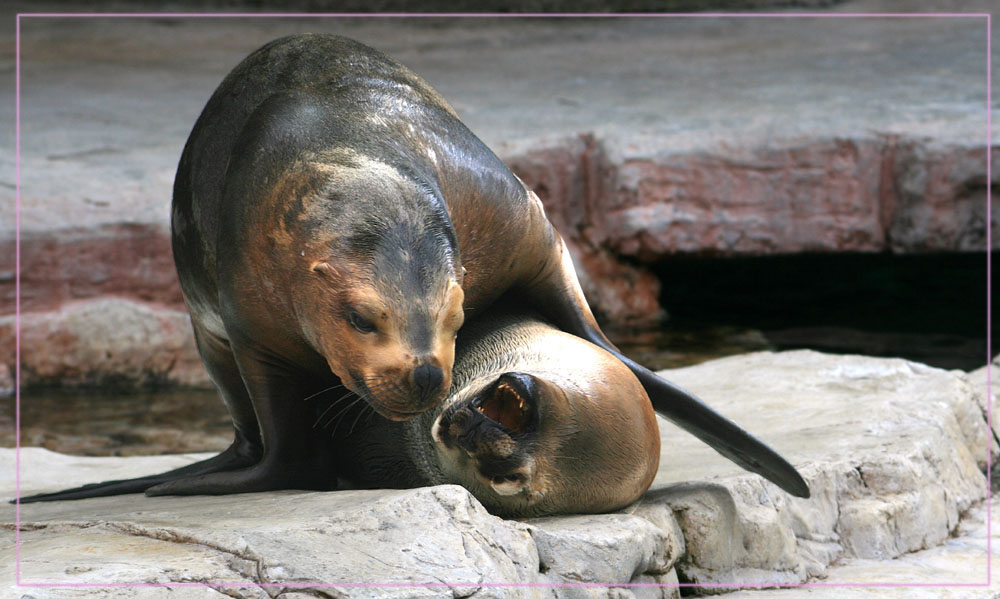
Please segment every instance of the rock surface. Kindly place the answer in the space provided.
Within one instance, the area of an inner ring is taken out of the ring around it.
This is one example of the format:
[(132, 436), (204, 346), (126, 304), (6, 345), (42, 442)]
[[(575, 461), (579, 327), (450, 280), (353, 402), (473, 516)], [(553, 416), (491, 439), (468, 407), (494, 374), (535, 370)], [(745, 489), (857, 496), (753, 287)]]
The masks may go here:
[[(982, 413), (988, 416), (992, 428), (992, 434), (994, 438), (994, 443), (1000, 442), (1000, 415), (996, 410), (998, 393), (997, 389), (1000, 385), (1000, 354), (990, 364), (965, 375), (965, 380), (976, 390), (976, 399)], [(998, 462), (994, 460), (994, 467)]]
[[(985, 27), (975, 19), (613, 19), (567, 20), (213, 19), (74, 19), (26, 18), (22, 24), (21, 305), (26, 314), (25, 333), (39, 342), (23, 345), (26, 359), (51, 363), (60, 346), (48, 344), (46, 333), (69, 303), (116, 296), (148, 304), (151, 310), (182, 308), (169, 250), (168, 222), (172, 175), (184, 141), (202, 105), (226, 72), (253, 48), (281, 35), (307, 30), (348, 34), (395, 55), (437, 87), (472, 128), (536, 189), (572, 248), (588, 298), (608, 322), (636, 324), (660, 319), (659, 281), (640, 264), (674, 253), (738, 255), (817, 251), (966, 251), (986, 248), (985, 60)], [(0, 196), (0, 316), (12, 314), (15, 301), (15, 227), (13, 131), (3, 131), (9, 143), (0, 144)], [(886, 9), (874, 0), (842, 2), (836, 10), (855, 12)], [(100, 366), (91, 363), (92, 373), (67, 372), (67, 378), (101, 378)], [(988, 10), (986, 0), (953, 6), (963, 11)], [(14, 102), (0, 103), (0, 116), (13, 123)], [(11, 77), (0, 81), (0, 93), (13, 97)], [(0, 41), (13, 48), (11, 28), (0, 31)], [(13, 53), (0, 57), (0, 65), (13, 71)], [(94, 328), (109, 325), (93, 312)], [(139, 380), (162, 376), (148, 371)]]
[[(647, 496), (659, 496), (682, 513), (680, 520), (689, 552), (678, 568), (683, 578), (701, 582), (714, 583), (775, 580), (777, 574), (790, 583), (821, 575), (832, 561), (846, 558), (887, 559), (944, 543), (968, 508), (986, 497), (985, 469), (989, 450), (995, 463), (999, 448), (987, 429), (985, 416), (977, 400), (979, 393), (959, 371), (944, 371), (904, 360), (825, 355), (808, 350), (775, 354), (755, 353), (664, 372), (668, 379), (692, 391), (755, 433), (800, 467), (812, 490), (811, 500), (792, 499), (758, 477), (746, 475), (670, 425), (661, 421), (662, 452), (660, 473)], [(726, 489), (704, 484), (670, 484), (724, 477)]]
[[(535, 596), (533, 589), (494, 587), (482, 583), (626, 583), (638, 577), (647, 582), (669, 582), (683, 545), (668, 513), (652, 520), (635, 515), (580, 516), (521, 523), (492, 517), (460, 486), (442, 486), (404, 491), (343, 491), (335, 493), (280, 492), (229, 497), (169, 498), (102, 498), (73, 503), (24, 505), (21, 509), (22, 522), (31, 522), (22, 533), (22, 580), (31, 581), (73, 580), (82, 583), (211, 582), (232, 584), (274, 584), (273, 590), (314, 586), (336, 596), (375, 596), (374, 589), (356, 586), (390, 582), (396, 586), (377, 590), (379, 597), (464, 596), (477, 591), (483, 596)], [(68, 467), (80, 478), (132, 476), (183, 464), (196, 456), (150, 458), (71, 458), (42, 450), (24, 450), (22, 467), (26, 473), (41, 466), (56, 472)], [(82, 560), (59, 551), (76, 542), (89, 550)], [(262, 597), (260, 589), (230, 589), (237, 597)], [(86, 473), (87, 465), (99, 466), (100, 473)], [(122, 552), (135, 556), (121, 562)], [(572, 589), (561, 596), (578, 596)], [(653, 520), (669, 524), (662, 529)]]
[[(979, 504), (968, 512), (953, 536), (940, 546), (904, 555), (892, 560), (850, 559), (844, 560), (835, 568), (828, 569), (828, 576), (808, 589), (808, 596), (817, 599), (963, 599), (986, 599), (996, 597), (1000, 590), (1000, 583), (994, 574), (991, 584), (987, 584), (988, 554), (994, 564), (1000, 563), (1000, 500), (994, 498), (991, 502), (992, 521), (991, 544), (987, 544), (987, 504)], [(764, 590), (746, 590), (727, 595), (728, 599), (796, 599), (804, 594), (802, 589), (768, 589)], [(938, 586), (914, 587), (914, 581), (931, 580), (940, 581)], [(897, 587), (869, 586), (876, 583), (898, 585)]]
[[(38, 385), (81, 385), (98, 386), (119, 383), (141, 386), (169, 384), (188, 386), (209, 386), (210, 381), (197, 352), (187, 311), (111, 297), (67, 304), (52, 312), (27, 312), (21, 318), (21, 384), (25, 386)], [(0, 317), (0, 347), (5, 361), (14, 364), (15, 316)]]
[[(976, 397), (981, 393), (958, 371), (945, 371), (902, 360), (797, 352), (748, 354), (663, 373), (669, 379), (693, 391), (774, 446), (799, 467), (812, 488), (812, 499), (790, 498), (769, 483), (744, 472), (671, 425), (661, 422), (662, 467), (650, 491), (636, 504), (615, 514), (504, 521), (491, 516), (461, 487), (448, 486), (401, 491), (282, 492), (223, 497), (151, 498), (136, 496), (21, 506), (21, 574), (23, 581), (136, 582), (230, 581), (234, 584), (281, 583), (291, 598), (292, 584), (331, 583), (336, 589), (299, 590), (308, 596), (466, 596), (476, 591), (483, 596), (676, 596), (678, 581), (720, 586), (847, 580), (856, 575), (873, 582), (898, 582), (900, 556), (919, 564), (922, 556), (939, 556), (936, 567), (918, 573), (909, 582), (936, 583), (974, 580), (965, 558), (948, 561), (958, 539), (973, 539), (959, 548), (965, 557), (978, 545), (987, 451), (997, 452)], [(54, 490), (72, 484), (139, 475), (182, 465), (197, 456), (138, 458), (81, 458), (30, 448), (22, 451), (22, 493)], [(347, 581), (445, 584), (439, 587), (370, 589), (347, 586)], [(7, 478), (0, 480), (0, 494), (13, 495), (12, 450), (0, 450)], [(30, 589), (36, 599), (86, 596), (72, 589)], [(490, 583), (570, 583), (568, 587), (492, 587)], [(233, 597), (265, 597), (261, 588), (224, 588)], [(668, 584), (664, 587), (603, 588), (631, 582)], [(4, 521), (14, 520), (14, 506), (1, 506)], [(156, 596), (157, 589), (134, 589), (136, 596)], [(14, 549), (9, 541), (3, 550), (10, 565)]]

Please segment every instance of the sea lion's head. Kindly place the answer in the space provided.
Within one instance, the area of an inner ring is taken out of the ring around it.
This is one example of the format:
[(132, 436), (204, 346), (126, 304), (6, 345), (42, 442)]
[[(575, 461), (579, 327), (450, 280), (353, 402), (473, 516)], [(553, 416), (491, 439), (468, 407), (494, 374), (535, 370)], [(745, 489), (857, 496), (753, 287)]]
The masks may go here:
[(621, 364), (610, 384), (588, 379), (592, 374), (581, 371), (566, 377), (507, 372), (483, 385), (469, 385), (469, 393), (462, 393), (439, 415), (431, 430), (444, 477), (469, 489), (487, 508), (498, 515), (516, 517), (537, 516), (555, 513), (594, 513), (618, 509), (635, 501), (648, 487), (659, 465), (659, 435), (649, 401), (637, 379)]
[(463, 273), (452, 223), (435, 190), (384, 164), (352, 156), (341, 161), (328, 177), (323, 193), (305, 211), (312, 220), (312, 237), (300, 260), (304, 276), (299, 312), (305, 335), (348, 389), (359, 395), (385, 418), (404, 421), (438, 404), (450, 389), (456, 336), (464, 320), (462, 279)]

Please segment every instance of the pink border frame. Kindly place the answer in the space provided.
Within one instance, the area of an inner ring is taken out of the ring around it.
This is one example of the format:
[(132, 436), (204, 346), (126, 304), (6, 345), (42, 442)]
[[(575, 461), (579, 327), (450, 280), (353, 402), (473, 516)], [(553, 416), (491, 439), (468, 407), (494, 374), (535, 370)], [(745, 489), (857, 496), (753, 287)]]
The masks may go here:
[[(992, 581), (991, 442), (987, 442), (987, 504), (986, 517), (987, 539), (987, 575), (985, 583), (678, 583), (669, 584), (641, 583), (451, 583), (269, 583), (225, 582), (215, 583), (29, 583), (21, 581), (20, 456), (20, 259), (21, 156), (20, 152), (21, 76), (21, 18), (702, 18), (776, 18), (783, 19), (806, 18), (833, 19), (870, 18), (985, 18), (987, 29), (987, 125), (986, 129), (987, 173), (987, 252), (987, 364), (991, 364), (991, 256), (992, 240), (991, 189), (992, 185), (991, 84), (991, 15), (987, 13), (657, 13), (626, 13), (606, 14), (584, 13), (532, 13), (510, 14), (482, 13), (145, 13), (18, 13), (16, 17), (15, 90), (16, 94), (15, 117), (15, 243), (15, 389), (15, 586), (26, 588), (129, 588), (137, 587), (284, 588), (449, 588), (455, 586), (474, 586), (491, 588), (538, 587), (591, 588), (638, 587), (691, 587), (740, 589), (818, 587), (863, 588), (988, 588)], [(992, 432), (992, 402), (988, 400), (992, 390), (991, 369), (987, 369), (987, 426)]]

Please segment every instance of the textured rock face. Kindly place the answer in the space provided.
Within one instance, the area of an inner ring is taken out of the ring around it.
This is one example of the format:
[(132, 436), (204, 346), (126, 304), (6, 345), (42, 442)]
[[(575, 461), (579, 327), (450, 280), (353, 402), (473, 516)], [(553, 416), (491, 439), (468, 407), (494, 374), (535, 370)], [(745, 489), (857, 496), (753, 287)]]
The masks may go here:
[[(991, 415), (992, 433), (995, 444), (1000, 440), (1000, 415), (996, 410), (997, 406), (998, 388), (1000, 384), (1000, 354), (990, 364), (965, 375), (966, 380), (976, 392), (976, 400), (985, 419), (987, 414)], [(993, 460), (993, 466), (997, 468), (997, 460)]]
[[(811, 487), (812, 499), (804, 500), (789, 497), (758, 477), (745, 475), (671, 425), (661, 422), (662, 451), (660, 472), (649, 493), (675, 508), (689, 550), (678, 567), (682, 579), (711, 583), (770, 581), (800, 582), (811, 576), (821, 576), (834, 559), (859, 558), (882, 560), (945, 543), (966, 510), (986, 496), (985, 468), (988, 450), (996, 458), (999, 446), (987, 430), (985, 415), (977, 399), (981, 393), (960, 374), (901, 360), (825, 355), (808, 351), (742, 355), (662, 373), (670, 380), (694, 392), (775, 447), (798, 466)], [(705, 483), (719, 476), (722, 487)]]
[[(223, 497), (109, 498), (22, 506), (22, 578), (35, 581), (132, 582), (221, 581), (344, 585), (324, 590), (332, 596), (463, 596), (478, 591), (482, 596), (627, 597), (677, 596), (677, 582), (737, 585), (791, 583), (862, 576), (864, 582), (897, 582), (896, 559), (919, 551), (942, 559), (909, 583), (978, 582), (979, 571), (946, 568), (956, 538), (973, 537), (965, 547), (976, 547), (980, 501), (986, 496), (986, 452), (1000, 453), (985, 424), (977, 373), (948, 372), (901, 360), (828, 355), (801, 351), (736, 356), (662, 374), (696, 393), (779, 450), (801, 469), (813, 492), (810, 500), (791, 498), (769, 483), (742, 471), (674, 426), (661, 422), (662, 466), (650, 491), (637, 503), (615, 514), (504, 521), (489, 515), (466, 491), (454, 485), (402, 491), (281, 492)], [(21, 454), (22, 493), (57, 490), (71, 484), (137, 476), (181, 466), (199, 456), (82, 459), (31, 447)], [(13, 495), (13, 450), (0, 450), (0, 495)], [(346, 585), (349, 581), (439, 584), (435, 587), (389, 587), (376, 591)], [(572, 585), (557, 588), (491, 587), (490, 582)], [(35, 594), (37, 599), (88, 596), (55, 588)], [(226, 589), (234, 597), (265, 597), (261, 588)], [(13, 520), (13, 506), (0, 506), (5, 522)], [(665, 587), (608, 587), (628, 583), (669, 585)], [(836, 563), (853, 564), (848, 574), (839, 573)], [(7, 545), (4, 563), (10, 564), (13, 548)]]
[(741, 140), (744, 146), (721, 144), (692, 152), (674, 149), (668, 141), (637, 144), (612, 137), (606, 140), (586, 136), (507, 158), (514, 169), (545, 198), (552, 218), (568, 236), (605, 250), (651, 262), (670, 254), (754, 255), (811, 251), (973, 251), (985, 249), (985, 150), (960, 145), (936, 146), (894, 136), (844, 139)]
[[(22, 533), (22, 579), (28, 581), (71, 581), (84, 583), (211, 582), (276, 584), (270, 591), (321, 584), (307, 596), (325, 593), (340, 597), (452, 597), (477, 593), (486, 597), (621, 597), (630, 595), (585, 584), (676, 581), (672, 569), (684, 546), (668, 513), (650, 519), (630, 514), (538, 520), (530, 523), (505, 521), (488, 514), (468, 492), (454, 485), (402, 491), (344, 491), (333, 493), (284, 492), (223, 497), (150, 499), (134, 496), (22, 507), (22, 522), (33, 522)], [(131, 476), (185, 463), (190, 457), (134, 458), (70, 458), (42, 450), (26, 450), (22, 467), (27, 476), (43, 466), (53, 471), (98, 467), (84, 477)], [(264, 597), (262, 589), (232, 588), (227, 591), (238, 597)], [(504, 587), (502, 583), (545, 584), (573, 583), (576, 587)], [(82, 559), (65, 548), (77, 545), (89, 548)], [(399, 586), (374, 589), (358, 585), (388, 582)], [(656, 590), (655, 596), (676, 597), (676, 589)], [(72, 597), (60, 590), (36, 597)], [(12, 507), (6, 506), (4, 520), (12, 519)], [(12, 452), (3, 450), (9, 466)]]
[[(21, 381), (23, 385), (41, 384), (92, 385), (121, 383), (137, 385), (166, 383), (203, 386), (209, 383), (196, 349), (187, 312), (115, 298), (102, 298), (86, 302), (68, 304), (55, 311), (23, 314), (21, 321)], [(0, 317), (0, 345), (3, 349), (2, 362), (14, 365), (14, 316)]]
[[(846, 559), (836, 568), (831, 568), (820, 584), (829, 586), (808, 588), (808, 597), (820, 599), (865, 599), (876, 597), (883, 599), (983, 599), (996, 597), (1000, 590), (1000, 584), (994, 575), (988, 586), (989, 555), (995, 565), (1000, 557), (1000, 500), (992, 499), (992, 531), (987, 531), (987, 506), (984, 502), (970, 510), (947, 543), (890, 560)], [(765, 590), (742, 590), (727, 596), (731, 599), (796, 599), (804, 595), (803, 589), (769, 589)], [(915, 587), (914, 582), (931, 579), (942, 582), (940, 586)], [(870, 587), (876, 583), (898, 585), (898, 587)], [(992, 532), (992, 553), (989, 553), (988, 532)]]
[[(168, 226), (169, 213), (163, 210), (158, 223), (149, 225), (114, 223), (87, 228), (73, 228), (27, 233), (21, 240), (21, 309), (26, 313), (56, 310), (64, 304), (108, 296), (130, 297), (135, 300), (182, 308), (183, 302), (173, 263)], [(13, 272), (15, 256), (13, 239), (0, 246), (0, 272)], [(0, 301), (13, 310), (15, 294), (13, 279), (0, 284)]]

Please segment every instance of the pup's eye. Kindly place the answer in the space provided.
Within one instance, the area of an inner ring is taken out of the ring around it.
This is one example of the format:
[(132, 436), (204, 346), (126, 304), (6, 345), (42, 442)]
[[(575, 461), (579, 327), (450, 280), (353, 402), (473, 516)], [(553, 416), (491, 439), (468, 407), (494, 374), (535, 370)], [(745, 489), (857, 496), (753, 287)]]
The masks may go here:
[(351, 325), (357, 330), (362, 333), (370, 333), (375, 331), (376, 327), (374, 323), (360, 315), (357, 311), (351, 311), (348, 316), (348, 319)]

